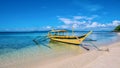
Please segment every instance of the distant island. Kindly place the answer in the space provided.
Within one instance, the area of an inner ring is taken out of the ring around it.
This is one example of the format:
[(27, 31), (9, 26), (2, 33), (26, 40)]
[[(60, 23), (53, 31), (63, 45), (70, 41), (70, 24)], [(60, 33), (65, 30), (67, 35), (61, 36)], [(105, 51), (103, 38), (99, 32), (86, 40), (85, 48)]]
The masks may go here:
[(120, 32), (120, 25), (118, 25), (114, 30), (114, 32)]

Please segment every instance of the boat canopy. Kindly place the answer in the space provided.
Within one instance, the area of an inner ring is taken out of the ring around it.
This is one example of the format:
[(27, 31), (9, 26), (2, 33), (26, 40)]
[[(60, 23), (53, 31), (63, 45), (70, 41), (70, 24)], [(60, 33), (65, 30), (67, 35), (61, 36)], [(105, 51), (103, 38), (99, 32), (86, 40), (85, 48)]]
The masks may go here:
[(52, 30), (49, 32), (68, 32), (65, 30)]

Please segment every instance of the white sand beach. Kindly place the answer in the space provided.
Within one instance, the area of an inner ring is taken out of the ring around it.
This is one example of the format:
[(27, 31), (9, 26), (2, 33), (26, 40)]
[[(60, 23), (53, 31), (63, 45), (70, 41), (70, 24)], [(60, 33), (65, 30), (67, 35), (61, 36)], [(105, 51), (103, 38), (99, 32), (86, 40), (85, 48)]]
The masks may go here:
[(36, 67), (39, 68), (120, 68), (120, 57), (119, 59), (120, 55), (120, 43), (114, 43), (116, 44), (111, 44), (113, 45), (109, 46), (109, 52), (105, 51), (97, 51), (95, 50), (81, 55), (73, 57), (67, 59), (63, 59), (65, 60), (58, 62), (60, 61), (52, 63), (44, 66), (42, 67)]
[[(65, 55), (63, 56), (62, 54), (62, 57), (52, 58), (53, 59), (49, 58), (46, 60), (48, 61), (42, 62), (38, 59), (32, 60), (28, 62), (19, 63), (15, 63), (11, 65), (6, 66), (5, 68), (120, 68), (120, 57), (119, 59), (120, 55), (120, 43), (118, 42), (119, 43), (110, 44), (112, 45), (103, 48), (103, 49), (108, 48), (109, 48), (109, 51), (96, 51), (98, 50), (89, 51), (85, 53), (78, 55)], [(5, 66), (1, 67), (4, 68), (4, 67)]]

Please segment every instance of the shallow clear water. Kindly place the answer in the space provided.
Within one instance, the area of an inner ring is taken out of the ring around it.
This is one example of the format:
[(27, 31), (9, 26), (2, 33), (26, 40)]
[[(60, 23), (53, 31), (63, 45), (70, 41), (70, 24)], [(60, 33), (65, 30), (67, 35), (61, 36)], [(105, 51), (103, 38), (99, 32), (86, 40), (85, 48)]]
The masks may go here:
[[(39, 44), (39, 46), (45, 46), (49, 48), (49, 43), (55, 45), (59, 44), (58, 43), (54, 43), (48, 42), (51, 40), (47, 39), (44, 39), (47, 37), (45, 37), (47, 34), (47, 32), (41, 32), (37, 33), (0, 33), (0, 55), (6, 53), (15, 51), (23, 48), (32, 47), (36, 46), (36, 45), (33, 41), (33, 39), (37, 37), (37, 36), (41, 36), (41, 37), (37, 39), (37, 40)], [(113, 32), (94, 32), (87, 38), (93, 39), (91, 40), (95, 40), (97, 41), (92, 41), (98, 46), (103, 45), (110, 44), (117, 41), (119, 37), (119, 35)], [(88, 32), (75, 32), (75, 35), (79, 35), (77, 36), (84, 34)], [(73, 33), (69, 32), (68, 34), (70, 35)], [(90, 41), (84, 41), (85, 43)]]

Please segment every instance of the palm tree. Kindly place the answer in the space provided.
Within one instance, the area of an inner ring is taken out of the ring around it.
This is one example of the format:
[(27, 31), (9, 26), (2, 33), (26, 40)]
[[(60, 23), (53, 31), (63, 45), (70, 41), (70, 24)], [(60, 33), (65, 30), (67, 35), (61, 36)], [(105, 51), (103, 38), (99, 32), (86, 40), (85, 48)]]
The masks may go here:
[(119, 25), (113, 30), (116, 32), (120, 32), (120, 25)]

